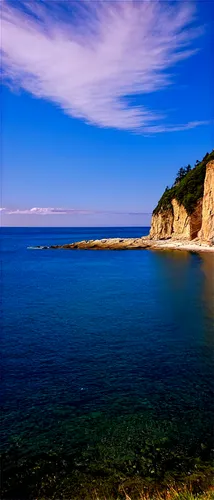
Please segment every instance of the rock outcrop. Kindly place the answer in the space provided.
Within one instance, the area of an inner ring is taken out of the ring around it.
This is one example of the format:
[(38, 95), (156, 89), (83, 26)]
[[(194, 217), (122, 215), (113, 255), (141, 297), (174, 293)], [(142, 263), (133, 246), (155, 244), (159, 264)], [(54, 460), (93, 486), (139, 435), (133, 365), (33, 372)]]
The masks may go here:
[(161, 209), (157, 212), (153, 214), (150, 233), (150, 237), (153, 239), (167, 239), (172, 238), (178, 240), (192, 240), (198, 237), (203, 243), (214, 244), (214, 161), (212, 160), (206, 165), (206, 174), (204, 184), (204, 192), (203, 197), (198, 199), (193, 211), (189, 214), (185, 207), (174, 198), (171, 201), (171, 207), (166, 209)]
[(198, 202), (193, 213), (190, 216), (190, 234), (189, 239), (192, 240), (198, 237), (198, 234), (201, 228), (202, 224), (202, 208), (203, 198), (200, 198)]
[(153, 215), (151, 224), (150, 237), (153, 239), (167, 239), (171, 237), (173, 230), (173, 213), (170, 209), (165, 211), (165, 210), (161, 211), (157, 214)]
[(202, 211), (202, 222), (201, 229), (199, 235), (200, 240), (206, 243), (214, 244), (214, 161), (212, 161), (207, 164), (206, 171), (206, 175), (204, 185), (204, 191)]
[(196, 240), (192, 241), (186, 240), (184, 241), (171, 238), (167, 240), (156, 240), (146, 236), (139, 238), (111, 238), (99, 240), (86, 240), (63, 245), (52, 245), (49, 247), (45, 246), (33, 247), (28, 247), (32, 249), (51, 250), (99, 250), (135, 250), (174, 250), (185, 250), (195, 252), (200, 252), (209, 251), (214, 252), (214, 246), (203, 244)]
[(141, 238), (112, 238), (97, 240), (85, 240), (69, 244), (61, 245), (53, 245), (48, 248), (53, 250), (57, 249), (65, 249), (70, 250), (77, 249), (104, 250), (115, 250), (140, 249), (144, 249), (151, 248), (153, 245), (150, 238), (143, 237)]
[(202, 199), (199, 200), (193, 213), (189, 215), (183, 205), (179, 205), (176, 199), (172, 199), (172, 209), (164, 210), (161, 211), (157, 214), (153, 215), (150, 233), (150, 237), (153, 239), (167, 239), (172, 238), (177, 239), (191, 240), (197, 237), (198, 233), (201, 228), (202, 222)]
[(183, 205), (179, 205), (179, 204), (176, 199), (172, 200), (173, 219), (172, 232), (171, 237), (176, 236), (176, 238), (189, 239), (190, 237), (190, 218), (188, 215), (186, 210)]

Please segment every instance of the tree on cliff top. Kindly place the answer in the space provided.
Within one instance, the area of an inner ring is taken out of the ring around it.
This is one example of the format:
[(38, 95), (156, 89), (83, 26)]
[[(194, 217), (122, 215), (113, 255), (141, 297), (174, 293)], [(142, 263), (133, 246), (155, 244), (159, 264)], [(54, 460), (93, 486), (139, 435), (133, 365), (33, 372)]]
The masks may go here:
[(193, 212), (198, 201), (203, 196), (205, 173), (206, 175), (206, 165), (209, 161), (214, 160), (214, 150), (210, 153), (206, 153), (206, 154), (201, 162), (196, 161), (196, 165), (192, 170), (190, 164), (185, 168), (182, 167), (178, 172), (175, 181), (173, 185), (170, 189), (167, 187), (152, 214), (156, 214), (164, 210), (172, 210), (172, 201), (174, 197), (177, 200), (179, 204), (184, 206), (188, 214), (190, 214)]
[(189, 164), (188, 166), (183, 168), (183, 167), (180, 168), (178, 172), (175, 180), (174, 185), (178, 184), (186, 175), (188, 173), (191, 171), (191, 165)]

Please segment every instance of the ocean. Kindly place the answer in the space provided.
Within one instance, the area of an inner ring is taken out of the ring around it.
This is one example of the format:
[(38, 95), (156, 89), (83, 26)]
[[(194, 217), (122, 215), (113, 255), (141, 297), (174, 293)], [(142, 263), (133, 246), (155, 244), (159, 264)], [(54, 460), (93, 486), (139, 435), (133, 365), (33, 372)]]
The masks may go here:
[(5, 498), (35, 498), (35, 492), (39, 491), (47, 498), (62, 498), (56, 492), (59, 487), (74, 491), (70, 498), (86, 498), (92, 484), (112, 492), (120, 480), (147, 478), (151, 482), (175, 475), (194, 474), (212, 462), (214, 401), (213, 394), (214, 354), (214, 260), (212, 254), (181, 251), (162, 251), (140, 250), (129, 251), (63, 250), (30, 250), (26, 248), (41, 245), (61, 244), (84, 239), (111, 237), (137, 237), (148, 234), (150, 228), (1, 228), (2, 308), (2, 437), (1, 441), (5, 468)]

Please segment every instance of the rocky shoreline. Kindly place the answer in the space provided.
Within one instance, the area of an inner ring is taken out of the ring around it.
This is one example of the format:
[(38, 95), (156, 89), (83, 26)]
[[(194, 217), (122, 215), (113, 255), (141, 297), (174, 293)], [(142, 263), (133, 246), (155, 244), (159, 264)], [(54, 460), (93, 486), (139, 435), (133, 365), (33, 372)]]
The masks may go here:
[(56, 245), (35, 247), (35, 249), (54, 249), (73, 250), (77, 249), (82, 250), (135, 250), (139, 249), (164, 250), (174, 250), (198, 252), (214, 252), (214, 246), (206, 243), (201, 243), (198, 239), (194, 240), (178, 240), (171, 238), (167, 240), (155, 240), (148, 237), (142, 237), (140, 238), (112, 238), (97, 240), (85, 240), (68, 244), (60, 245)]

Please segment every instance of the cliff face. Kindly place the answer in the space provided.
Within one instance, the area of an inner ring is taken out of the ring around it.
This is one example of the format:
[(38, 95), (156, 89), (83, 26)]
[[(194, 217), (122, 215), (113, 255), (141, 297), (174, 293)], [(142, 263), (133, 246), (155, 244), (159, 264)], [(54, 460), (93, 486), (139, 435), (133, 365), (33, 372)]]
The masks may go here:
[(152, 220), (150, 233), (150, 237), (155, 239), (166, 239), (171, 237), (173, 229), (173, 212), (170, 210), (166, 210), (160, 212), (152, 217)]
[(172, 199), (173, 215), (173, 225), (172, 232), (171, 236), (176, 235), (177, 238), (188, 239), (190, 238), (190, 218), (187, 213), (183, 205), (179, 205), (176, 199)]
[(172, 199), (172, 210), (165, 210), (161, 211), (157, 214), (153, 215), (150, 233), (150, 237), (154, 239), (166, 239), (171, 238), (188, 240), (196, 238), (201, 227), (202, 221), (202, 199), (199, 200), (194, 212), (189, 216), (183, 205), (179, 205), (176, 199)]
[(201, 230), (199, 234), (200, 241), (209, 242), (210, 244), (214, 244), (214, 161), (212, 161), (207, 164), (206, 171), (206, 175), (204, 185), (204, 191), (202, 211), (202, 221)]
[(166, 209), (161, 209), (157, 212), (153, 214), (150, 233), (150, 237), (153, 239), (167, 239), (169, 238), (185, 240), (190, 240), (198, 238), (203, 242), (214, 244), (214, 161), (210, 161), (206, 167), (206, 174), (204, 184), (204, 193), (202, 198), (199, 198), (193, 211), (188, 214), (184, 206), (178, 202), (174, 197), (171, 201), (171, 207)]
[(201, 198), (198, 202), (194, 211), (191, 215), (190, 218), (190, 238), (191, 240), (197, 238), (202, 225), (202, 210), (203, 198)]

